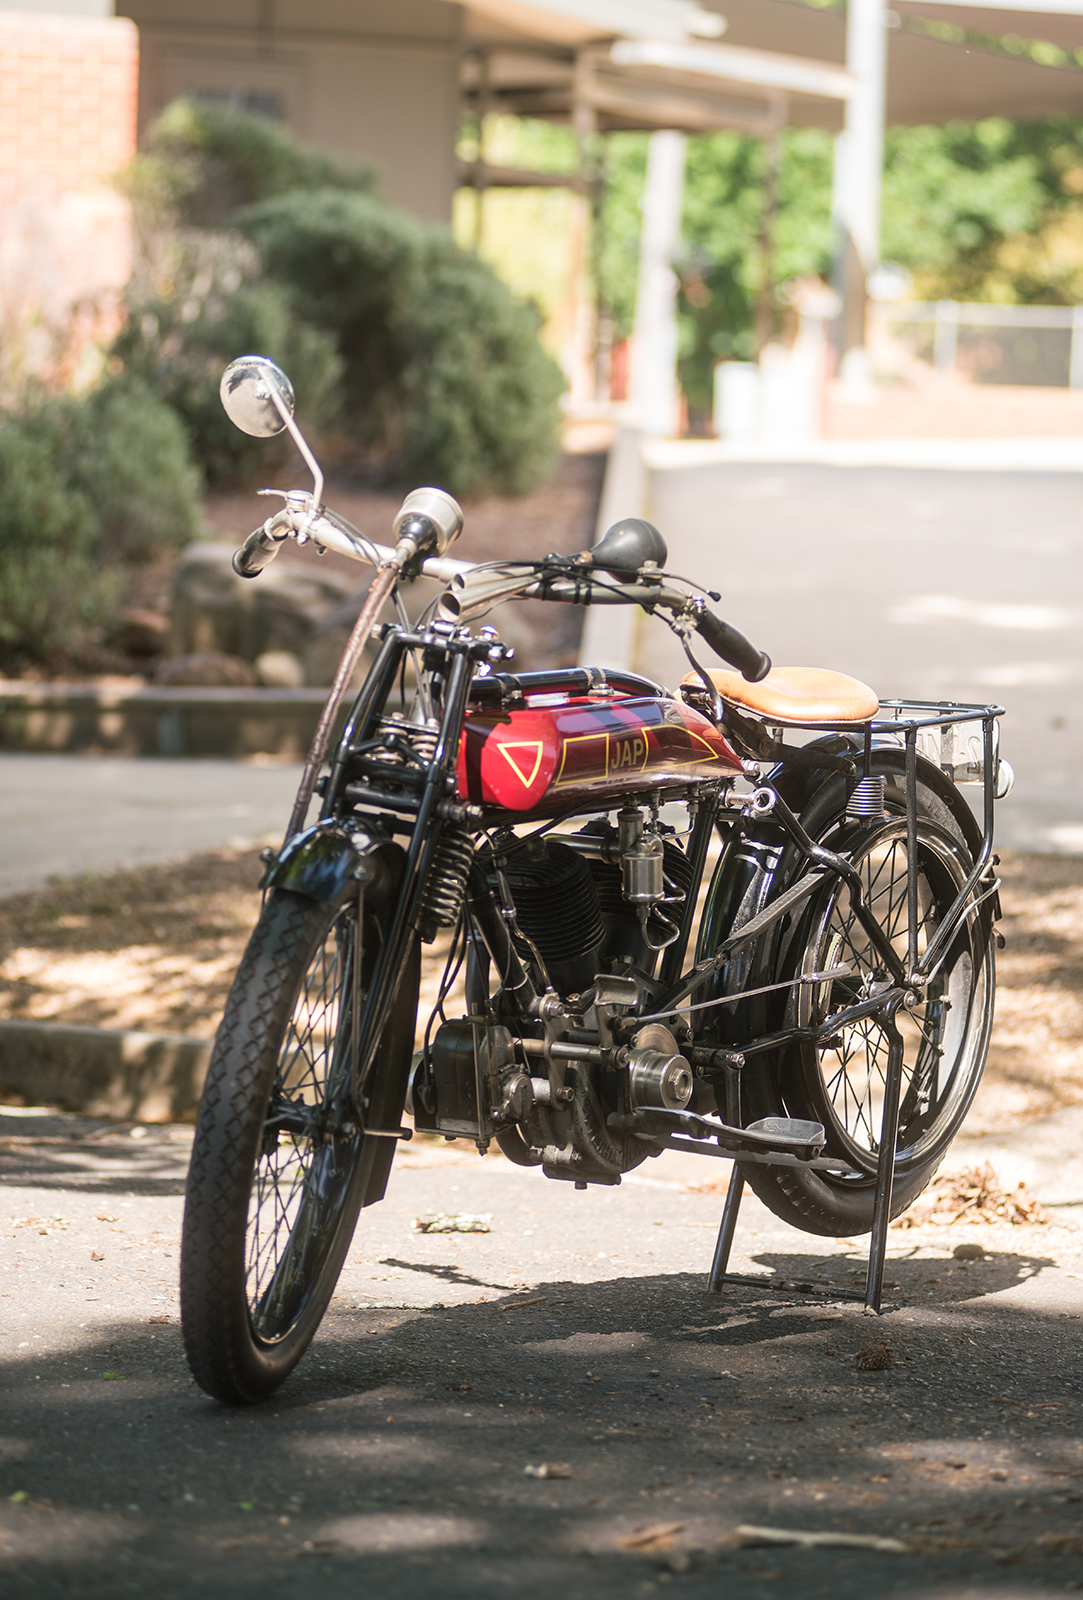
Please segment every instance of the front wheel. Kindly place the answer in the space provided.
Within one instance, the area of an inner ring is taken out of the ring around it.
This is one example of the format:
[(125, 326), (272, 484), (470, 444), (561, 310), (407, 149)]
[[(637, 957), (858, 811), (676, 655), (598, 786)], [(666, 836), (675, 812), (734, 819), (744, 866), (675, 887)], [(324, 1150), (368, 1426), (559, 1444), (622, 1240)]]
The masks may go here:
[[(201, 1101), (188, 1180), (181, 1257), (182, 1326), (188, 1360), (197, 1382), (212, 1396), (232, 1405), (254, 1402), (270, 1394), (296, 1366), (319, 1325), (342, 1267), (362, 1203), (381, 1196), (396, 1141), (363, 1135), (351, 1102), (355, 1007), (360, 1009), (386, 931), (379, 909), (356, 896), (332, 908), (287, 890), (270, 893), (228, 998)], [(413, 941), (369, 1080), (376, 1086), (365, 1118), (373, 1128), (398, 1126), (411, 1052), (418, 991), (418, 946)]]
[[(745, 1167), (750, 1186), (778, 1216), (810, 1233), (837, 1237), (871, 1231), (890, 1038), (874, 1017), (848, 1025), (826, 1044), (795, 1043), (747, 1084), (754, 1115), (783, 1114), (822, 1122), (827, 1134), (826, 1153), (848, 1162), (849, 1170), (838, 1175), (790, 1168)], [(995, 980), (990, 905), (972, 905), (924, 993), (896, 1017), (904, 1043), (900, 1114), (891, 1213), (895, 1217), (912, 1204), (934, 1175), (976, 1092), (986, 1057), (992, 1024)], [(917, 796), (917, 847), (912, 859), (908, 848), (902, 775), (888, 773), (885, 819), (863, 824), (819, 817), (815, 836), (852, 861), (862, 881), (866, 903), (904, 962), (910, 941), (911, 880), (916, 879), (916, 946), (920, 958), (963, 885), (974, 863), (957, 820), (930, 786), (919, 781)], [(786, 1022), (811, 1028), (891, 982), (857, 919), (845, 884), (834, 878), (811, 902), (773, 956), (776, 977), (813, 979), (793, 989)], [(816, 975), (844, 968), (847, 975), (817, 981)]]

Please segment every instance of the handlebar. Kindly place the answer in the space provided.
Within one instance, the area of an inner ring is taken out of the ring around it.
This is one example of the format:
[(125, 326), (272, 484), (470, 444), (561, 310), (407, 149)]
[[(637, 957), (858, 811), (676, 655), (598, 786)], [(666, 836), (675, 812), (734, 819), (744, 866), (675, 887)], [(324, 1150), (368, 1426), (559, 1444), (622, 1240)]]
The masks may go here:
[[(660, 605), (676, 612), (687, 611), (689, 595), (656, 582), (592, 583), (588, 572), (571, 576), (541, 577), (534, 572), (488, 570), (472, 596), (465, 592), (469, 577), (481, 570), (480, 564), (433, 555), (420, 561), (419, 574), (459, 588), (442, 596), (441, 611), (448, 618), (466, 623), (473, 611), (483, 612), (502, 599), (529, 597), (583, 604), (642, 604), (651, 609)], [(340, 518), (325, 512), (300, 516), (300, 507), (287, 505), (247, 537), (233, 558), (233, 568), (242, 578), (256, 577), (273, 559), (302, 519), (305, 533), (320, 545), (382, 569), (402, 564), (395, 550), (368, 540)], [(729, 624), (703, 609), (695, 616), (695, 629), (716, 654), (739, 670), (748, 682), (758, 682), (770, 671), (771, 659)]]
[(254, 578), (275, 558), (292, 525), (287, 513), (279, 512), (250, 534), (240, 549), (235, 552), (232, 559), (233, 570), (242, 578)]
[(704, 611), (697, 622), (697, 631), (714, 652), (739, 670), (748, 682), (757, 682), (763, 679), (771, 669), (771, 659), (766, 653), (758, 651), (743, 634), (708, 611)]

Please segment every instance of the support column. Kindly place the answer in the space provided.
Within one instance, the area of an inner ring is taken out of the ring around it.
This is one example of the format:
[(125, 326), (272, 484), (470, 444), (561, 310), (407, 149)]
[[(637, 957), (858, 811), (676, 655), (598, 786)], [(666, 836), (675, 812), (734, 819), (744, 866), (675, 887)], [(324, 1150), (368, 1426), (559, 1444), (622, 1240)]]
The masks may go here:
[(645, 437), (666, 437), (676, 433), (679, 411), (676, 367), (678, 346), (676, 311), (678, 282), (671, 263), (679, 250), (686, 147), (685, 135), (665, 129), (650, 136), (646, 183), (642, 204), (643, 218), (635, 319), (632, 346), (630, 394), (631, 408)]
[(879, 263), (887, 56), (886, 0), (848, 0), (847, 41), (847, 67), (857, 81), (857, 89), (847, 103), (845, 131), (836, 142), (834, 205), (839, 244), (837, 283), (843, 302), (840, 337), (842, 375), (859, 381), (867, 377), (868, 365), (865, 350), (867, 278)]

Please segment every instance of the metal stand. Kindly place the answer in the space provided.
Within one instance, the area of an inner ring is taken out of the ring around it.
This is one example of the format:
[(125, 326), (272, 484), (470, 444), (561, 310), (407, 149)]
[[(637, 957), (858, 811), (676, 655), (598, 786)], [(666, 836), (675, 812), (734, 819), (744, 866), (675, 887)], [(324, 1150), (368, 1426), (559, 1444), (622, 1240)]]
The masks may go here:
[(881, 1021), (889, 1040), (889, 1047), (874, 1204), (873, 1224), (865, 1292), (865, 1308), (876, 1314), (880, 1313), (886, 1256), (887, 1232), (890, 1217), (898, 1132), (904, 1043), (896, 1022), (896, 1015), (904, 997), (900, 993), (884, 1006)]
[(720, 1292), (724, 1282), (745, 1184), (744, 1174), (738, 1164), (734, 1161), (707, 1287), (709, 1292), (716, 1293)]
[[(866, 1310), (874, 1314), (880, 1313), (886, 1260), (887, 1233), (890, 1217), (899, 1121), (904, 1043), (896, 1022), (896, 1014), (905, 997), (901, 992), (895, 992), (884, 1006), (878, 1016), (889, 1042), (880, 1146), (876, 1177), (873, 1218), (865, 1293), (833, 1287), (829, 1292), (831, 1299), (863, 1299)], [(707, 1284), (708, 1293), (719, 1293), (726, 1282), (774, 1288), (767, 1278), (759, 1285), (754, 1277), (726, 1274), (746, 1179), (739, 1163), (735, 1160)], [(731, 1120), (731, 1089), (727, 1073), (727, 1120)], [(801, 1293), (812, 1292), (812, 1285), (802, 1285)]]

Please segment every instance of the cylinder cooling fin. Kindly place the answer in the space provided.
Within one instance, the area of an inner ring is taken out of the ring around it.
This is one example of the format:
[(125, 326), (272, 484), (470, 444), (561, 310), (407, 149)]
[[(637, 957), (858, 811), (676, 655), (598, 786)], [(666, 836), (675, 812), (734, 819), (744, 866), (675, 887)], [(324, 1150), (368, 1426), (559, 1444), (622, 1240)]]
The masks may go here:
[(576, 851), (558, 843), (543, 842), (514, 851), (508, 858), (504, 869), (521, 931), (537, 947), (557, 991), (567, 994), (588, 988), (597, 969), (597, 955), (604, 933), (601, 911), (590, 866)]

